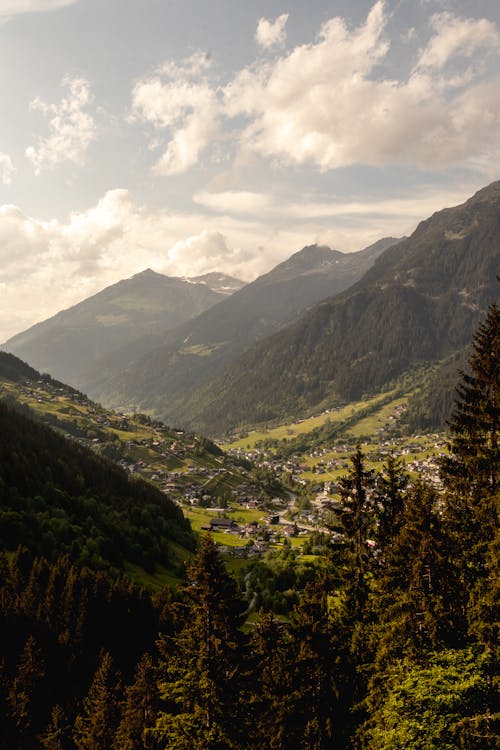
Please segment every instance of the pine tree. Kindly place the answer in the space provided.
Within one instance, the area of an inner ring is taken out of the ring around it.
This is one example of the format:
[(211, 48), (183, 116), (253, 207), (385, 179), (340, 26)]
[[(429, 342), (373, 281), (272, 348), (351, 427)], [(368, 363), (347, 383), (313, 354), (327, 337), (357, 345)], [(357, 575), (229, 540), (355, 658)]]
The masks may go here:
[(160, 666), (160, 692), (165, 705), (151, 734), (164, 747), (179, 750), (227, 750), (238, 747), (237, 736), (243, 729), (239, 716), (239, 663), (242, 638), (239, 627), (244, 606), (237, 594), (235, 582), (227, 573), (213, 541), (207, 536), (201, 543), (199, 551), (188, 571), (188, 580), (184, 590), (182, 626), (180, 632), (165, 640), (162, 646), (163, 660)]
[(495, 629), (492, 602), (495, 574), (498, 569), (498, 549), (494, 541), (499, 532), (498, 504), (500, 499), (500, 448), (498, 442), (500, 422), (500, 310), (494, 303), (473, 339), (469, 373), (462, 373), (454, 411), (449, 424), (451, 456), (442, 462), (442, 475), (446, 491), (443, 516), (449, 541), (450, 557), (460, 584), (461, 598), (460, 609), (467, 613), (471, 626), (476, 633), (490, 633), (489, 640)]
[(264, 613), (253, 630), (250, 650), (252, 663), (250, 694), (248, 700), (251, 717), (249, 736), (254, 747), (266, 747), (270, 750), (286, 750), (291, 747), (299, 747), (300, 723), (297, 719), (301, 703), (300, 687), (296, 684), (296, 642), (287, 626), (275, 619), (272, 613)]
[(159, 707), (159, 700), (156, 670), (149, 654), (145, 654), (138, 664), (133, 684), (127, 687), (125, 691), (125, 697), (121, 711), (121, 720), (114, 741), (114, 750), (141, 750), (152, 747), (152, 738), (148, 730), (153, 727)]
[(10, 685), (10, 680), (3, 657), (0, 661), (0, 750), (10, 750), (12, 743), (11, 739), (15, 732), (13, 724), (8, 707), (8, 696)]
[(76, 719), (73, 734), (73, 740), (77, 750), (110, 750), (118, 722), (118, 679), (109, 653), (102, 652), (100, 662), (86, 697), (83, 702), (83, 709)]
[(448, 549), (445, 531), (437, 508), (438, 502), (434, 489), (419, 481), (407, 495), (399, 534), (387, 549), (385, 566), (379, 580), (376, 595), (376, 607), (381, 626), (376, 632), (379, 661), (386, 662), (395, 656), (423, 653), (431, 649), (447, 644), (458, 636), (456, 627), (455, 606), (456, 584), (448, 559)]
[(376, 513), (378, 517), (377, 540), (382, 553), (397, 534), (399, 530), (404, 504), (404, 495), (408, 482), (408, 477), (403, 468), (403, 461), (391, 453), (387, 457), (381, 471), (377, 476), (375, 482), (375, 495)]
[(329, 583), (326, 575), (307, 587), (292, 616), (293, 629), (292, 634), (296, 644), (296, 660), (295, 669), (296, 689), (299, 688), (300, 696), (297, 712), (301, 725), (300, 743), (295, 746), (308, 750), (325, 750), (330, 747), (334, 737), (337, 702), (337, 692), (335, 666), (336, 657), (333, 646), (332, 629), (328, 606)]
[(40, 743), (45, 750), (68, 750), (71, 746), (71, 729), (68, 720), (64, 711), (60, 705), (56, 705), (52, 710), (50, 723), (46, 730), (40, 737)]
[(499, 645), (500, 641), (500, 619), (498, 615), (500, 598), (500, 530), (497, 530), (496, 534), (488, 547), (485, 557), (482, 575), (478, 577), (478, 581), (470, 593), (470, 598), (468, 602), (468, 617), (470, 632), (477, 640), (481, 644), (489, 651), (496, 654), (498, 660), (500, 661)]
[(452, 458), (443, 465), (443, 473), (447, 486), (451, 486), (454, 491), (459, 490), (476, 498), (495, 494), (498, 488), (500, 468), (500, 451), (498, 441), (498, 435), (500, 424), (500, 310), (496, 304), (492, 304), (485, 320), (479, 327), (472, 342), (473, 353), (469, 361), (470, 373), (461, 372), (462, 381), (457, 388), (457, 396), (453, 413), (449, 425), (451, 436), (450, 446)]
[(42, 680), (45, 674), (45, 665), (43, 657), (34, 637), (30, 635), (27, 640), (19, 661), (16, 673), (11, 687), (8, 693), (8, 702), (11, 716), (23, 741), (29, 740), (29, 734), (37, 719), (38, 698)]
[(347, 542), (347, 548), (345, 597), (346, 607), (352, 617), (357, 618), (361, 615), (367, 600), (368, 592), (367, 576), (370, 564), (370, 558), (367, 543), (370, 534), (374, 529), (374, 511), (372, 494), (374, 482), (373, 472), (364, 468), (364, 457), (359, 444), (351, 458), (351, 468), (348, 474), (339, 480), (341, 497), (343, 502), (343, 510), (341, 518)]

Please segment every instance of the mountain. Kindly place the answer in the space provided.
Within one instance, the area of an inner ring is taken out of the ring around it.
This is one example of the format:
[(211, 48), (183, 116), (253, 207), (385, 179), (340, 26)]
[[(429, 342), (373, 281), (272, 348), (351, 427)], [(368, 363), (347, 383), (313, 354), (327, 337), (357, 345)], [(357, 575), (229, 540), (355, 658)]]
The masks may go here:
[[(138, 406), (141, 410), (152, 411), (171, 423), (187, 422), (192, 415), (190, 399), (195, 398), (194, 390), (209, 380), (256, 341), (270, 335), (297, 318), (311, 305), (328, 296), (339, 293), (359, 279), (381, 253), (398, 240), (386, 238), (357, 253), (346, 254), (316, 245), (305, 247), (287, 260), (192, 320), (167, 333), (154, 349), (150, 340), (147, 344), (148, 352), (113, 378), (112, 373), (117, 371), (117, 359), (104, 365), (100, 382), (89, 383), (89, 391), (93, 397), (109, 405), (126, 408)], [(122, 351), (121, 365), (130, 360), (129, 352)]]
[(239, 425), (252, 424), (301, 413), (324, 402), (349, 401), (377, 389), (415, 366), (444, 360), (467, 345), (490, 302), (498, 296), (496, 277), (500, 264), (500, 180), (481, 190), (462, 205), (440, 211), (421, 223), (410, 237), (388, 249), (352, 288), (315, 306), (299, 321), (254, 347), (227, 368), (198, 395), (198, 410), (192, 421), (200, 429), (213, 434)]
[(204, 282), (165, 276), (148, 270), (108, 287), (95, 295), (9, 339), (1, 348), (13, 353), (34, 366), (84, 390), (93, 370), (99, 369), (102, 358), (130, 343), (151, 335), (159, 334), (197, 315), (227, 296), (227, 291), (221, 292), (215, 290), (213, 285), (229, 287), (236, 280), (217, 274), (213, 279), (205, 278)]

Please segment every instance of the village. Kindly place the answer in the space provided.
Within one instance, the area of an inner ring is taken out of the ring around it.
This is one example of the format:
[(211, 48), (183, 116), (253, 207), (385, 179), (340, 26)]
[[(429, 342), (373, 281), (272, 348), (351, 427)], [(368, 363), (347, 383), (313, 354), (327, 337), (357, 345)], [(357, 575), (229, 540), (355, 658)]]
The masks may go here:
[[(249, 558), (263, 555), (290, 539), (298, 552), (313, 534), (322, 535), (334, 544), (341, 542), (340, 516), (342, 512), (339, 479), (347, 473), (356, 442), (349, 436), (334, 444), (323, 445), (304, 453), (281, 457), (275, 448), (259, 445), (221, 448), (204, 438), (180, 429), (171, 428), (142, 415), (132, 415), (106, 410), (80, 393), (46, 377), (18, 386), (18, 397), (34, 411), (69, 437), (116, 461), (129, 475), (142, 477), (157, 486), (163, 494), (181, 506), (196, 531), (212, 534), (223, 553), (236, 558)], [(440, 490), (439, 461), (447, 448), (443, 434), (390, 437), (380, 428), (375, 436), (359, 441), (368, 469), (379, 470), (390, 453), (399, 459), (411, 479), (423, 478)]]

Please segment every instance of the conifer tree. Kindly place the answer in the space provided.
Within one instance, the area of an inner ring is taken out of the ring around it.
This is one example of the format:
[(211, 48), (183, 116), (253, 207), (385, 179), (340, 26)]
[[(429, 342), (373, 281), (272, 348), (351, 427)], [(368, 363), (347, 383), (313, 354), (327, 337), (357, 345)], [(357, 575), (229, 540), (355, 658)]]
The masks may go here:
[(472, 342), (472, 355), (469, 361), (470, 373), (461, 372), (462, 381), (457, 388), (457, 396), (453, 413), (449, 425), (451, 436), (450, 446), (452, 458), (443, 465), (444, 478), (448, 486), (477, 498), (487, 495), (493, 495), (497, 492), (500, 472), (500, 448), (498, 442), (498, 435), (500, 427), (500, 310), (496, 304), (492, 304), (485, 320), (479, 327)]
[(240, 616), (244, 606), (237, 594), (235, 581), (228, 575), (211, 537), (206, 537), (201, 543), (199, 551), (188, 571), (188, 579), (184, 590), (183, 613), (181, 630), (173, 636), (166, 638), (162, 646), (163, 660), (160, 666), (160, 692), (164, 705), (152, 734), (162, 747), (180, 750), (228, 750), (238, 747), (237, 736), (243, 729), (239, 716), (239, 661), (241, 654)]
[(13, 733), (13, 726), (8, 707), (8, 695), (10, 683), (4, 659), (0, 659), (0, 746), (1, 750), (9, 750), (12, 744), (11, 740)]
[(500, 619), (498, 615), (500, 598), (500, 530), (497, 529), (495, 536), (489, 545), (484, 559), (483, 574), (478, 579), (476, 584), (470, 593), (467, 610), (470, 634), (475, 637), (477, 641), (500, 660), (499, 646), (500, 640)]
[(39, 709), (38, 700), (41, 682), (45, 674), (45, 664), (42, 654), (33, 635), (29, 635), (19, 661), (15, 676), (8, 694), (8, 702), (11, 716), (21, 737), (21, 745), (26, 741), (33, 726), (36, 722)]
[(347, 560), (347, 578), (345, 588), (346, 609), (350, 612), (352, 617), (356, 618), (360, 616), (366, 603), (368, 592), (367, 575), (370, 563), (367, 542), (369, 535), (373, 530), (374, 526), (373, 500), (372, 495), (374, 480), (373, 471), (365, 469), (364, 458), (359, 443), (355, 452), (351, 457), (351, 468), (348, 474), (339, 480), (343, 509), (341, 519), (346, 538), (348, 555)]
[(75, 720), (73, 735), (73, 740), (77, 750), (111, 750), (118, 722), (118, 679), (109, 653), (102, 652), (99, 665), (91, 684), (87, 695), (83, 702), (82, 710)]
[(448, 550), (442, 522), (437, 509), (437, 497), (433, 489), (419, 481), (407, 495), (399, 534), (387, 550), (385, 566), (376, 593), (378, 614), (382, 627), (377, 630), (378, 660), (384, 662), (395, 656), (410, 654), (416, 655), (448, 643), (450, 639), (458, 637), (454, 615), (456, 585), (448, 561)]
[(451, 456), (442, 462), (442, 475), (446, 491), (444, 502), (444, 519), (449, 540), (450, 557), (460, 584), (460, 609), (466, 613), (475, 633), (492, 633), (494, 610), (492, 603), (495, 582), (495, 572), (498, 568), (498, 548), (494, 541), (499, 532), (500, 464), (499, 430), (500, 426), (500, 309), (493, 303), (485, 320), (479, 327), (473, 339), (469, 373), (462, 373), (454, 410), (449, 424)]
[(263, 613), (253, 631), (250, 650), (252, 663), (250, 695), (248, 699), (252, 720), (250, 724), (250, 745), (257, 747), (267, 747), (271, 750), (286, 750), (291, 747), (298, 747), (299, 725), (297, 718), (301, 700), (300, 688), (296, 683), (296, 643), (288, 627), (275, 619), (272, 613)]
[(52, 710), (51, 715), (51, 720), (45, 732), (40, 737), (40, 742), (44, 750), (68, 750), (72, 747), (71, 742), (71, 729), (68, 720), (64, 711), (60, 705), (56, 705)]
[(382, 553), (399, 531), (404, 504), (404, 492), (408, 483), (408, 477), (403, 468), (403, 461), (391, 453), (387, 457), (381, 471), (377, 476), (375, 482), (375, 491), (376, 513), (378, 518), (377, 535), (377, 540)]
[(153, 727), (159, 707), (159, 700), (156, 670), (150, 655), (146, 653), (141, 659), (137, 667), (134, 683), (126, 688), (121, 710), (121, 720), (114, 741), (114, 750), (140, 750), (153, 747), (153, 739), (148, 730)]
[(328, 579), (325, 574), (320, 580), (308, 585), (292, 616), (293, 629), (292, 634), (296, 644), (296, 662), (294, 670), (296, 685), (300, 693), (300, 701), (296, 709), (301, 726), (298, 747), (308, 750), (325, 750), (330, 747), (334, 736), (337, 702), (337, 692), (335, 668), (335, 655), (332, 637), (332, 629), (328, 606)]

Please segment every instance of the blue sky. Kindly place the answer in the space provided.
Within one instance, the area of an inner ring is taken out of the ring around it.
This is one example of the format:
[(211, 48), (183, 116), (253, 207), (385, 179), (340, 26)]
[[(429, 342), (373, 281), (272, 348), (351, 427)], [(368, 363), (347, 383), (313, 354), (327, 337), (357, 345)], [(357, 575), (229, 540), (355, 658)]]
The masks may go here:
[(349, 253), (382, 237), (408, 234), (433, 211), (459, 202), (498, 177), (500, 154), (500, 3), (496, 0), (281, 0), (249, 2), (231, 0), (0, 0), (0, 91), (3, 104), (0, 131), (0, 341), (116, 281), (149, 267), (170, 275), (196, 275), (217, 269), (250, 280), (307, 244), (319, 242)]

